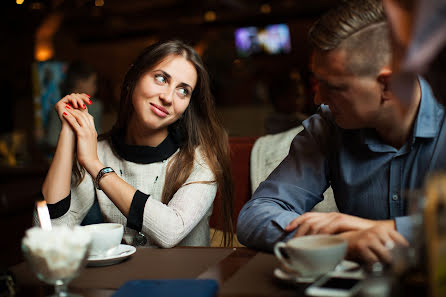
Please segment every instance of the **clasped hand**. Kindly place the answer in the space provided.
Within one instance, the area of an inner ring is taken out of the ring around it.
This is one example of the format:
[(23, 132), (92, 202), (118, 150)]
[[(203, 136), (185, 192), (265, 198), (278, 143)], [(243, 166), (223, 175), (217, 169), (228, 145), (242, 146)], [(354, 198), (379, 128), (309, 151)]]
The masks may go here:
[(93, 117), (88, 112), (87, 105), (91, 105), (92, 103), (88, 95), (73, 93), (64, 97), (56, 103), (55, 108), (62, 123), (62, 130), (67, 128), (75, 134), (77, 141), (76, 146), (77, 158), (80, 165), (86, 168), (86, 165), (91, 164), (98, 159), (97, 152), (97, 132), (95, 128)]

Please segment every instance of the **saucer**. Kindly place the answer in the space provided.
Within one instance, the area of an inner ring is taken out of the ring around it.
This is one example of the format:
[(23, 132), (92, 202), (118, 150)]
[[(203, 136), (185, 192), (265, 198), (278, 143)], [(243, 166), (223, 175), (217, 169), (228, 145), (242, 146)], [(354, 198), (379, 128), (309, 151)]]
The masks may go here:
[[(286, 282), (297, 283), (311, 283), (315, 281), (318, 277), (303, 277), (299, 275), (299, 273), (290, 270), (281, 265), (280, 267), (276, 268), (273, 272), (274, 276), (279, 279)], [(360, 265), (352, 261), (344, 260), (339, 264), (337, 265), (334, 271), (339, 273), (343, 272), (347, 272), (355, 270), (360, 269)]]
[(118, 263), (122, 261), (130, 256), (135, 253), (136, 249), (135, 247), (128, 245), (124, 244), (120, 244), (112, 255), (102, 256), (89, 256), (87, 265), (90, 266), (105, 266), (114, 264)]
[(298, 274), (299, 273), (289, 272), (282, 270), (282, 268), (275, 268), (273, 272), (274, 276), (278, 279), (282, 281), (293, 283), (311, 283), (315, 281), (317, 279), (314, 277), (303, 277)]

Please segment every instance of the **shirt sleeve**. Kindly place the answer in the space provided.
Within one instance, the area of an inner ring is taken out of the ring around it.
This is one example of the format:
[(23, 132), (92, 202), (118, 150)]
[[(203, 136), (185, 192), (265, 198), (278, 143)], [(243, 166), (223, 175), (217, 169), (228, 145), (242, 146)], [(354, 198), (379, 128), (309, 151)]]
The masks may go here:
[(127, 222), (127, 227), (128, 227), (137, 231), (141, 231), (143, 222), (144, 212), (144, 208), (148, 198), (149, 198), (149, 195), (143, 193), (138, 190), (135, 193), (131, 203)]
[(413, 240), (412, 228), (413, 226), (410, 216), (403, 216), (401, 217), (396, 217), (395, 219), (395, 223), (397, 231), (401, 234), (410, 242)]
[[(53, 204), (47, 204), (48, 209), (50, 216), (51, 219), (55, 219), (60, 217), (67, 213), (70, 207), (71, 201), (71, 192), (70, 192), (67, 197), (66, 197), (58, 202)], [(42, 196), (43, 198), (43, 193)]]
[(292, 237), (295, 232), (288, 233), (283, 230), (291, 221), (300, 215), (311, 210), (317, 203), (323, 200), (323, 193), (329, 187), (328, 176), (328, 157), (331, 149), (336, 147), (330, 143), (332, 134), (331, 126), (327, 119), (318, 114), (303, 122), (304, 130), (295, 137), (291, 145), (289, 154), (279, 165), (264, 182), (262, 182), (251, 198), (244, 206), (239, 214), (237, 226), (237, 235), (240, 242), (249, 247), (268, 251), (272, 251), (276, 242), (286, 240)]
[(58, 217), (52, 217), (51, 220), (53, 225), (60, 225), (73, 226), (80, 225), (82, 221), (90, 209), (94, 202), (95, 196), (95, 188), (93, 180), (90, 175), (86, 173), (83, 178), (83, 179), (79, 185), (71, 187), (70, 198), (68, 209), (65, 213)]
[(142, 232), (146, 234), (158, 245), (164, 248), (169, 248), (175, 246), (192, 231), (195, 226), (203, 219), (212, 206), (217, 190), (217, 184), (213, 173), (200, 154), (196, 152), (193, 169), (191, 174), (183, 185), (174, 195), (167, 205), (150, 197), (147, 199), (144, 210), (144, 215), (142, 227)]

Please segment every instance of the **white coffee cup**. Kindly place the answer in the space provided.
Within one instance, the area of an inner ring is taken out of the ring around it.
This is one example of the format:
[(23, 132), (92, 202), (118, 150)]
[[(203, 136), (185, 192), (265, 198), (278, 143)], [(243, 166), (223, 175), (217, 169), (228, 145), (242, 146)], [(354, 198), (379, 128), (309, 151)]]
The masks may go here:
[(289, 269), (297, 272), (301, 277), (314, 277), (322, 275), (330, 271), (334, 270), (337, 265), (343, 260), (347, 251), (347, 243), (345, 239), (334, 235), (311, 235), (294, 238), (286, 242), (278, 242), (274, 248), (274, 252), (278, 259)]
[(103, 223), (99, 224), (86, 225), (82, 227), (90, 233), (91, 239), (91, 244), (89, 254), (91, 256), (108, 256), (112, 254), (113, 250), (118, 247), (122, 240), (124, 230), (123, 225), (116, 223)]

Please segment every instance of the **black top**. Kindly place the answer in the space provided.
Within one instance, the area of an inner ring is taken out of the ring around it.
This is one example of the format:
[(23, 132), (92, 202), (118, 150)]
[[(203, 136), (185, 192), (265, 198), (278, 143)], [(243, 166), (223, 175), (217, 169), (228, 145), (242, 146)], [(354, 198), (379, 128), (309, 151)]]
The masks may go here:
[(112, 134), (111, 138), (113, 147), (118, 155), (122, 158), (128, 161), (135, 162), (133, 163), (148, 164), (158, 162), (168, 159), (171, 156), (178, 150), (180, 141), (178, 137), (171, 133), (156, 147), (136, 145), (130, 145), (125, 143), (123, 133), (119, 132)]

